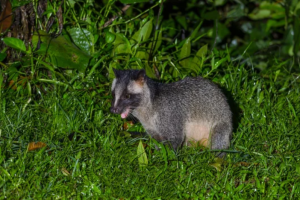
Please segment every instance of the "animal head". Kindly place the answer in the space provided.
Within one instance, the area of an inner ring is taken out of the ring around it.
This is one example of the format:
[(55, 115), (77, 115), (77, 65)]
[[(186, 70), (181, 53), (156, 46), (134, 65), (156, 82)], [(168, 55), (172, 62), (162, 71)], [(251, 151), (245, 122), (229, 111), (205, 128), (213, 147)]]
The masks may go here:
[(142, 100), (143, 90), (144, 90), (144, 86), (146, 79), (145, 70), (118, 70), (114, 69), (115, 78), (112, 83), (112, 89), (111, 87), (112, 93), (113, 99), (112, 99), (110, 111), (115, 114), (121, 114), (121, 118), (126, 118), (131, 112), (133, 110), (139, 106)]

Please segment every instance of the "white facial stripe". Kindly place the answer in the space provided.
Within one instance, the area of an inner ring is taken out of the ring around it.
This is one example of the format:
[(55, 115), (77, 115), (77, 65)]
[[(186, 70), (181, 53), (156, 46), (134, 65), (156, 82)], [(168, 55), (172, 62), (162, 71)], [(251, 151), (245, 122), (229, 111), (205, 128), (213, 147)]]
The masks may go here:
[(114, 90), (116, 85), (117, 79), (115, 78), (112, 83), (111, 91), (113, 91)]
[(115, 88), (115, 99), (114, 106), (116, 107), (120, 98), (122, 91), (119, 87), (117, 88)]
[(115, 90), (115, 99), (114, 106), (116, 106), (120, 98), (120, 93), (121, 93), (120, 89), (116, 88), (116, 85), (117, 79), (115, 78), (112, 83), (111, 91)]
[(135, 94), (139, 94), (143, 92), (143, 87), (135, 82), (136, 81), (131, 81), (128, 85), (127, 89), (129, 92), (130, 93)]

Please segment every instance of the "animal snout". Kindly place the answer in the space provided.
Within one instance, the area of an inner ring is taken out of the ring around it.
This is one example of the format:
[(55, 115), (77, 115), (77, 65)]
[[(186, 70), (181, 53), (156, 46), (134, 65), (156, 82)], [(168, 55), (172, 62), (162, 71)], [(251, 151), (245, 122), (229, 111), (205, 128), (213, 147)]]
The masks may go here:
[(112, 113), (116, 114), (120, 113), (120, 109), (119, 108), (111, 107), (110, 110)]

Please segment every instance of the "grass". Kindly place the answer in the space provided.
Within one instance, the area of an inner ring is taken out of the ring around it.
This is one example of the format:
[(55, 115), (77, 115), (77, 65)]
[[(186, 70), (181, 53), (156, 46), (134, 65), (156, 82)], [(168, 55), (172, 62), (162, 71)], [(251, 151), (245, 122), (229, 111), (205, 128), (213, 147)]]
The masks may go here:
[[(123, 122), (120, 117), (109, 112), (110, 103), (109, 86), (107, 80), (91, 88), (83, 84), (79, 89), (65, 90), (58, 87), (51, 91), (38, 93), (30, 98), (10, 89), (2, 88), (0, 108), (0, 199), (93, 199), (97, 198), (108, 199), (265, 199), (296, 199), (300, 197), (300, 160), (299, 118), (300, 108), (299, 99), (300, 93), (299, 74), (292, 74), (283, 70), (276, 72), (276, 64), (270, 64), (268, 71), (258, 72), (237, 63), (231, 62), (210, 74), (208, 78), (219, 84), (231, 97), (234, 103), (235, 127), (231, 147), (224, 163), (216, 160), (213, 153), (200, 147), (194, 148), (183, 148), (176, 154), (166, 146), (160, 151), (155, 150), (153, 143), (149, 138), (132, 138), (123, 133)], [(146, 145), (145, 149), (149, 162), (147, 166), (141, 167), (138, 162), (137, 147), (140, 140)], [(28, 151), (29, 142), (43, 142), (48, 146), (32, 151)], [(136, 125), (132, 128), (142, 129), (141, 125)]]

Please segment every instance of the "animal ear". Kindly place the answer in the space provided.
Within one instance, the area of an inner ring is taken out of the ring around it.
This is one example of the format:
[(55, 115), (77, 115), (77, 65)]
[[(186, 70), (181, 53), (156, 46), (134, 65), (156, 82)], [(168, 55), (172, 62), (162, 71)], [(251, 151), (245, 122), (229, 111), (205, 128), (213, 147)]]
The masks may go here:
[(116, 78), (119, 78), (121, 73), (121, 71), (113, 68), (114, 73)]
[(144, 83), (146, 74), (144, 69), (142, 69), (137, 72), (136, 81), (138, 84), (143, 85)]

